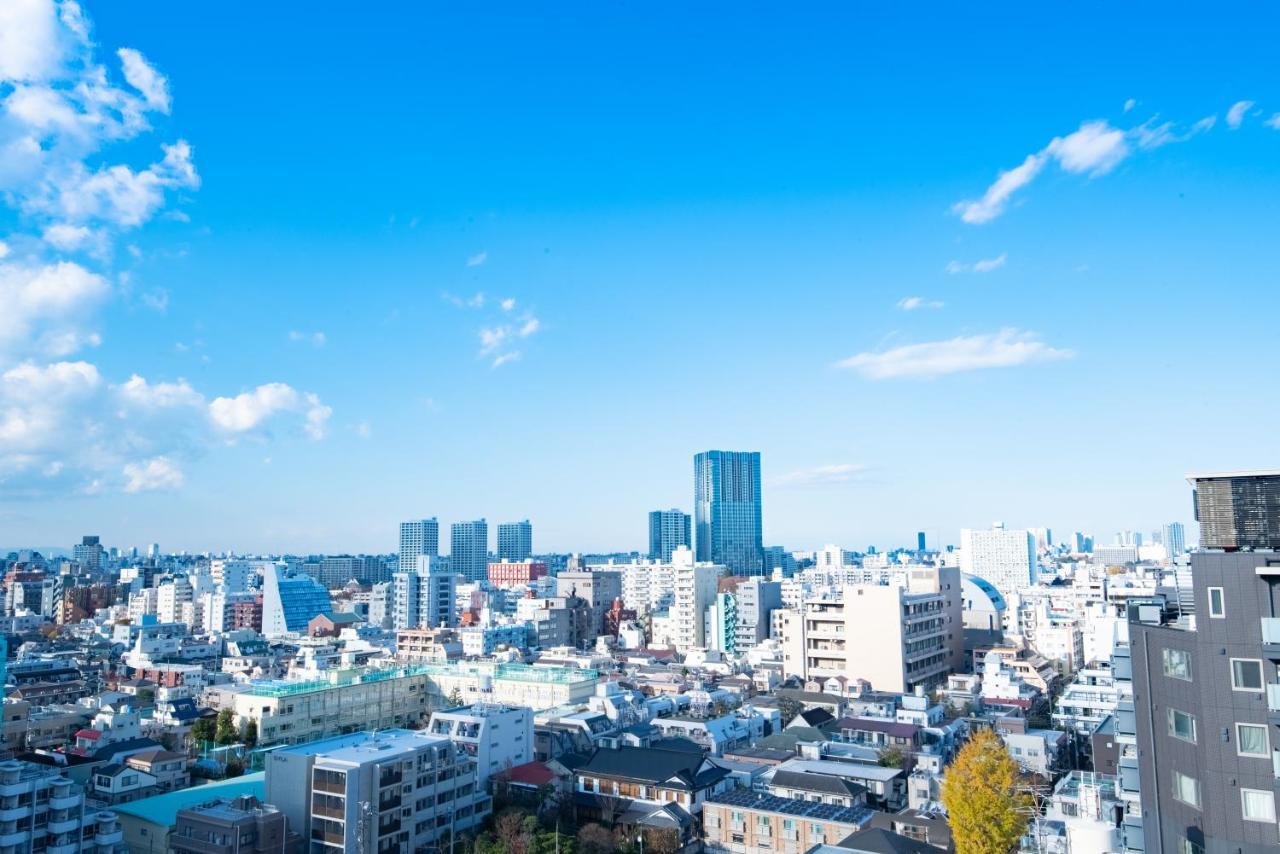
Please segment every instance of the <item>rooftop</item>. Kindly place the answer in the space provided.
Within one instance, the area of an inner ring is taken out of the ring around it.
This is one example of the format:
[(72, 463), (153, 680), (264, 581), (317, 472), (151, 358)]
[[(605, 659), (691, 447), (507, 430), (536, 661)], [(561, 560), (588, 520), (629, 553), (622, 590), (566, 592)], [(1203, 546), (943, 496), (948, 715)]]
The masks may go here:
[(316, 756), (331, 760), (356, 764), (361, 764), (383, 758), (395, 753), (416, 748), (426, 744), (449, 744), (448, 739), (421, 731), (402, 729), (388, 729), (384, 730), (356, 732), (302, 744), (279, 748), (275, 753)]
[(328, 690), (349, 685), (404, 678), (421, 675), (442, 676), (488, 676), (498, 681), (571, 684), (596, 681), (599, 675), (597, 671), (577, 668), (541, 667), (519, 664), (496, 664), (484, 662), (424, 663), (408, 665), (373, 665), (331, 670), (321, 678), (302, 681), (280, 680), (265, 680), (254, 683), (246, 691), (253, 696), (270, 697), (283, 697)]
[(1254, 469), (1211, 471), (1191, 472), (1186, 475), (1186, 480), (1193, 486), (1199, 481), (1203, 480), (1237, 478), (1275, 477), (1280, 478), (1280, 468), (1264, 468), (1262, 469)]
[(114, 812), (139, 818), (160, 825), (174, 826), (177, 814), (181, 810), (201, 805), (215, 798), (233, 798), (244, 795), (251, 795), (260, 799), (265, 798), (265, 776), (262, 771), (238, 777), (209, 783), (113, 806)]
[(707, 798), (707, 803), (731, 806), (821, 820), (862, 826), (870, 820), (873, 811), (865, 806), (848, 807), (771, 795), (744, 788), (736, 788)]

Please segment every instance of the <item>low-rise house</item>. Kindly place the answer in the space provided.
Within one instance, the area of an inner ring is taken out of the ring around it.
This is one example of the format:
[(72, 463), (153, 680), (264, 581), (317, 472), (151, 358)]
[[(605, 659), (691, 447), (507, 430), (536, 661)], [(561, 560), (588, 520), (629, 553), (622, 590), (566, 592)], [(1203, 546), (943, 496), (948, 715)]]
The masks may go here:
[(866, 802), (866, 787), (848, 778), (779, 769), (772, 774), (767, 786), (769, 793), (780, 797), (844, 807), (864, 806)]
[(704, 850), (716, 854), (802, 854), (817, 845), (834, 844), (868, 825), (874, 812), (865, 806), (845, 807), (739, 789), (735, 789), (709, 797), (703, 811)]
[(655, 807), (675, 805), (691, 815), (699, 814), (706, 798), (730, 788), (729, 771), (699, 752), (621, 747), (596, 749), (586, 761), (575, 769), (575, 801), (586, 814), (608, 819), (614, 818), (637, 804)]
[(125, 758), (124, 763), (127, 767), (140, 771), (153, 777), (155, 781), (155, 793), (161, 793), (186, 788), (191, 784), (186, 755), (161, 749), (152, 749), (133, 754)]

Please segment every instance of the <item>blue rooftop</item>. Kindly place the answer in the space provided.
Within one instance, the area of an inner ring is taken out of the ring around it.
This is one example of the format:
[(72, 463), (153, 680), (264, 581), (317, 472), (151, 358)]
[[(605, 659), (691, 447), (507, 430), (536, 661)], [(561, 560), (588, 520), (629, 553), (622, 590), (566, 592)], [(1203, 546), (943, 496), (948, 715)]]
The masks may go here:
[(158, 795), (111, 807), (111, 810), (119, 814), (134, 816), (154, 823), (172, 826), (176, 824), (176, 816), (179, 811), (218, 798), (234, 798), (245, 795), (251, 795), (265, 800), (265, 775), (262, 771), (220, 781), (214, 781), (178, 791)]

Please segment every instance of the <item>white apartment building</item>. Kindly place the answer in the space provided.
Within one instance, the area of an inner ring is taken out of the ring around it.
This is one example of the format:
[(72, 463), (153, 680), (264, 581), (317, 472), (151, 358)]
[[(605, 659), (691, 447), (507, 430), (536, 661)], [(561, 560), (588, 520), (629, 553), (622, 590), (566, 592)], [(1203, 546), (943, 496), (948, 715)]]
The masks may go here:
[(498, 705), (484, 702), (433, 713), (428, 729), (431, 734), (449, 739), (476, 761), (478, 785), (483, 788), (491, 776), (531, 761), (533, 757), (533, 712), (527, 707)]
[(280, 809), (308, 843), (311, 854), (339, 854), (343, 852), (412, 852), (450, 844), (456, 836), (477, 826), (492, 809), (492, 800), (477, 781), (474, 761), (447, 739), (417, 731), (396, 729), (374, 732), (360, 732), (272, 752), (266, 762), (266, 800)]
[(456, 601), (459, 576), (448, 572), (441, 571), (438, 558), (422, 554), (417, 558), (418, 566), (410, 571), (397, 572), (393, 575), (391, 591), (391, 609), (392, 627), (396, 629), (449, 626), (457, 626)]
[(960, 569), (966, 573), (985, 579), (1006, 595), (1035, 583), (1037, 562), (1034, 537), (1029, 530), (1007, 529), (998, 521), (990, 530), (961, 529)]
[(17, 852), (41, 851), (45, 854), (125, 854), (128, 849), (123, 840), (123, 834), (114, 812), (86, 809), (83, 789), (54, 768), (20, 761), (0, 762), (0, 848)]
[(668, 612), (672, 623), (671, 632), (672, 645), (680, 652), (684, 653), (692, 649), (706, 646), (705, 613), (716, 597), (719, 577), (725, 568), (717, 564), (706, 562), (695, 562), (693, 552), (685, 546), (673, 550), (672, 560), (673, 574), (673, 600)]
[(801, 610), (778, 610), (777, 631), (783, 653), (784, 673), (808, 679), (845, 679), (847, 684), (865, 679), (875, 690), (908, 693), (919, 687), (932, 688), (945, 681), (947, 674), (963, 667), (963, 622), (961, 578), (958, 569), (950, 567), (910, 567), (888, 584), (847, 586), (836, 599), (808, 599)]
[(1091, 734), (1107, 716), (1114, 713), (1120, 699), (1120, 689), (1116, 683), (1109, 663), (1095, 662), (1079, 670), (1058, 698), (1052, 716), (1055, 726), (1085, 735)]

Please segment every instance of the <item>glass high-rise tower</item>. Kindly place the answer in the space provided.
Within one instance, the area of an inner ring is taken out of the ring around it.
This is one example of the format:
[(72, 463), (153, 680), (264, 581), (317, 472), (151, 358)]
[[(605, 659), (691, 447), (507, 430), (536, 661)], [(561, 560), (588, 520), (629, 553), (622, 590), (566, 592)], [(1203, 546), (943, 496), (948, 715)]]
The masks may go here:
[(499, 562), (519, 562), (528, 560), (532, 552), (532, 525), (527, 519), (519, 522), (509, 523), (500, 523), (497, 527), (497, 557)]
[(487, 578), (488, 556), (488, 527), (485, 519), (473, 521), (452, 523), (451, 528), (450, 555), (451, 571), (463, 577), (464, 581), (477, 581)]
[(658, 510), (649, 512), (649, 558), (667, 563), (671, 561), (672, 552), (680, 546), (692, 547), (691, 536), (691, 516), (678, 509)]
[(438, 555), (439, 537), (439, 525), (437, 519), (433, 518), (400, 523), (399, 569), (403, 572), (414, 570), (417, 564), (417, 558), (422, 555), (434, 557)]
[(736, 575), (760, 575), (763, 569), (761, 513), (760, 452), (712, 451), (698, 453), (694, 458), (696, 559), (700, 561), (709, 561), (727, 566)]

